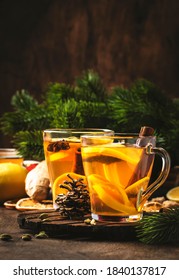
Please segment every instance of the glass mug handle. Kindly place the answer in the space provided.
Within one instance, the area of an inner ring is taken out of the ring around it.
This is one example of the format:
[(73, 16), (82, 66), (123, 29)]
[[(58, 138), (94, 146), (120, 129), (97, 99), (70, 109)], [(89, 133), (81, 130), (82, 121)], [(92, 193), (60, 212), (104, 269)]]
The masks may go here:
[(154, 147), (150, 144), (146, 146), (146, 154), (149, 155), (154, 155), (156, 154), (160, 156), (162, 160), (162, 165), (160, 173), (156, 180), (147, 187), (146, 191), (143, 192), (141, 196), (142, 196), (140, 202), (140, 207), (143, 206), (146, 201), (153, 193), (155, 191), (165, 182), (168, 176), (170, 170), (171, 162), (170, 157), (168, 153), (165, 149), (157, 147)]

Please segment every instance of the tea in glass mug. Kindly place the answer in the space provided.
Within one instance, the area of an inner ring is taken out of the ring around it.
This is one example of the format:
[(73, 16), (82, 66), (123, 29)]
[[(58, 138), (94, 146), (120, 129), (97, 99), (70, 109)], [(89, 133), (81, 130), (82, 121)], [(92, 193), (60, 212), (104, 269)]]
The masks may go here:
[[(163, 184), (167, 177), (170, 169), (170, 158), (167, 152), (162, 148), (155, 147), (156, 140), (155, 136), (142, 136), (130, 134), (116, 134), (113, 136), (83, 135), (81, 138), (82, 145), (81, 150), (85, 174), (87, 179), (90, 196), (92, 217), (96, 220), (105, 221), (133, 222), (142, 219), (143, 206), (146, 201), (156, 189), (157, 189)], [(158, 154), (162, 159), (162, 166), (160, 174), (156, 180), (150, 186), (149, 184), (155, 157)]]
[(48, 169), (52, 190), (53, 204), (56, 209), (56, 205), (55, 201), (58, 194), (62, 193), (66, 193), (66, 190), (59, 187), (57, 189), (55, 186), (53, 187), (55, 180), (60, 176), (64, 174), (70, 173), (84, 175), (84, 172), (81, 155), (81, 147), (80, 138), (83, 134), (106, 135), (113, 135), (114, 133), (112, 130), (104, 129), (89, 128), (81, 129), (61, 129), (56, 128), (54, 129), (46, 129), (43, 133), (44, 151)]

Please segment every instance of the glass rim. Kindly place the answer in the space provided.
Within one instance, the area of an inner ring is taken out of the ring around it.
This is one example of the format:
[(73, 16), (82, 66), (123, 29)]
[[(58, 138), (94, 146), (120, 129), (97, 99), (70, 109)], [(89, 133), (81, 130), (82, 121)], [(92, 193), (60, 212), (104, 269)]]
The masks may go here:
[(114, 132), (114, 131), (110, 129), (96, 128), (50, 128), (48, 129), (44, 129), (43, 132), (46, 133), (59, 133), (57, 132), (63, 133), (65, 134), (70, 132), (73, 133), (77, 133), (82, 134), (80, 133), (85, 133), (89, 132), (90, 133), (95, 132), (93, 133), (100, 132), (112, 132), (110, 133)]
[[(102, 135), (105, 137), (129, 137), (127, 136), (132, 137), (155, 137), (155, 135), (145, 136), (140, 136), (139, 133), (117, 133), (115, 131), (113, 135)], [(89, 134), (91, 135), (86, 134), (88, 135), (84, 135), (81, 137), (98, 137), (98, 135), (93, 134), (95, 135)]]
[(157, 138), (156, 137), (155, 135), (144, 136), (140, 136), (139, 133), (115, 133), (112, 135), (99, 135), (87, 134), (81, 135), (81, 139), (84, 138), (84, 139), (87, 138), (89, 139), (100, 138), (98, 137), (103, 138), (120, 139), (128, 139), (147, 138), (147, 137), (153, 139)]

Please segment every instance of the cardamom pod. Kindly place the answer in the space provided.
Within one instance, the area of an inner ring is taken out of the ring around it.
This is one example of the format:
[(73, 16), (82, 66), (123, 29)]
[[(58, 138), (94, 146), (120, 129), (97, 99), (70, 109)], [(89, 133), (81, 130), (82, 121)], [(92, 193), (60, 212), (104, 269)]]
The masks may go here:
[(43, 220), (47, 218), (48, 218), (48, 214), (46, 213), (42, 213), (39, 215), (39, 219)]
[(8, 234), (0, 234), (0, 239), (4, 241), (7, 241), (12, 240), (12, 236)]
[(26, 241), (30, 241), (32, 238), (30, 234), (24, 234), (21, 236), (22, 240)]
[(48, 235), (44, 232), (46, 231), (42, 231), (34, 236), (39, 239), (44, 239), (48, 238)]

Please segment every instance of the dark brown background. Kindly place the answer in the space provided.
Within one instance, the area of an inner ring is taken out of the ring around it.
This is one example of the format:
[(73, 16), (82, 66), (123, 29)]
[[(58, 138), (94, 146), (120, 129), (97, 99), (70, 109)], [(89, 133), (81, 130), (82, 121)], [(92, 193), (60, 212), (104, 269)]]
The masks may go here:
[(179, 67), (179, 0), (54, 0), (0, 0), (0, 113), (11, 110), (10, 101), (16, 90), (27, 89), (39, 99), (41, 94), (45, 89), (48, 82), (68, 82), (73, 83), (76, 76), (80, 75), (82, 71), (91, 68), (98, 72), (108, 87), (120, 84), (127, 86), (137, 78), (145, 78), (155, 83), (173, 97), (179, 97), (179, 81), (178, 77)]

